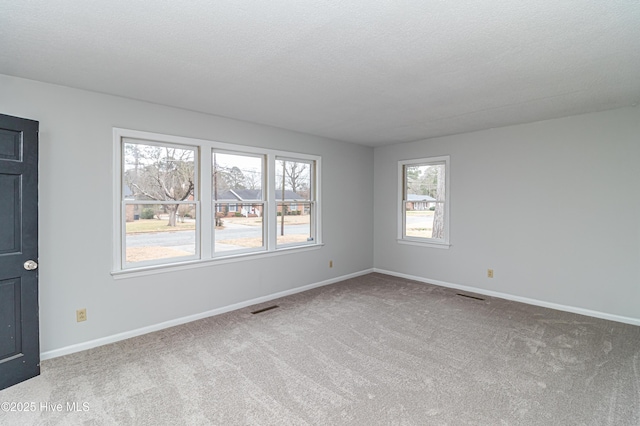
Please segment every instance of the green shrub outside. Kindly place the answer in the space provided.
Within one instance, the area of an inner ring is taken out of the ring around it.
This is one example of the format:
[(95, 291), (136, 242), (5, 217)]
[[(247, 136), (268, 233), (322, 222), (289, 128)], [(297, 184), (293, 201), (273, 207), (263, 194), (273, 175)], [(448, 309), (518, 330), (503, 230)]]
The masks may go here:
[(155, 215), (155, 212), (150, 208), (147, 208), (143, 209), (140, 215), (141, 219), (153, 219)]

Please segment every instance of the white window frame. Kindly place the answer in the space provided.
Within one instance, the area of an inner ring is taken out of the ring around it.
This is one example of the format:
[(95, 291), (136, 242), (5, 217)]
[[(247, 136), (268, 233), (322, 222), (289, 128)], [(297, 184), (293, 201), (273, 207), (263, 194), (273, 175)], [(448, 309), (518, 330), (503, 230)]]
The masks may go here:
[(194, 154), (194, 192), (193, 200), (178, 201), (174, 200), (170, 201), (154, 200), (128, 200), (121, 191), (119, 198), (119, 203), (121, 210), (121, 219), (119, 227), (120, 243), (120, 265), (122, 265), (122, 269), (130, 269), (135, 267), (128, 266), (126, 260), (126, 209), (128, 205), (195, 205), (196, 217), (194, 255), (189, 255), (177, 257), (156, 259), (142, 262), (135, 266), (142, 267), (165, 265), (169, 259), (175, 262), (179, 262), (196, 260), (200, 258), (200, 250), (201, 240), (199, 232), (200, 226), (200, 208), (199, 187), (200, 183), (199, 172), (199, 160), (200, 150), (196, 145), (178, 144), (163, 141), (153, 140), (142, 140), (137, 138), (127, 137), (122, 137), (119, 146), (120, 151), (118, 155), (121, 161), (118, 167), (120, 191), (124, 190), (123, 174), (123, 165), (122, 158), (123, 152), (122, 148), (125, 143), (138, 143), (141, 145), (193, 150)]
[[(275, 161), (289, 161), (310, 163), (310, 178), (309, 199), (305, 200), (285, 201), (284, 203), (290, 205), (294, 203), (297, 204), (309, 205), (309, 214), (311, 218), (310, 231), (313, 239), (310, 241), (293, 243), (277, 244), (277, 233), (275, 236), (276, 250), (285, 250), (294, 247), (298, 247), (318, 244), (318, 229), (320, 221), (317, 216), (320, 210), (317, 200), (319, 187), (318, 170), (319, 165), (318, 161), (298, 155), (293, 156), (289, 155), (277, 155), (273, 164), (275, 169)], [(275, 215), (277, 219), (277, 211), (278, 203), (282, 203), (282, 199), (275, 198), (274, 207)], [(275, 187), (276, 176), (273, 172), (273, 195), (277, 194), (279, 189)], [(276, 228), (278, 228), (278, 221), (276, 220)], [(284, 210), (280, 214), (284, 214)]]
[[(398, 161), (398, 176), (397, 180), (398, 184), (397, 217), (397, 243), (444, 249), (450, 248), (450, 201), (451, 197), (450, 182), (450, 155), (404, 160)], [(406, 166), (427, 165), (437, 165), (440, 164), (445, 164), (445, 190), (444, 213), (444, 227), (445, 239), (439, 239), (407, 236), (405, 235), (406, 223), (406, 213), (405, 186), (406, 180), (404, 171)]]
[[(213, 200), (216, 212), (223, 205), (228, 205), (228, 213), (235, 213), (242, 210), (238, 210), (238, 205), (257, 204), (261, 204), (263, 211), (266, 210), (267, 202), (265, 195), (267, 184), (267, 163), (265, 154), (257, 154), (253, 152), (231, 151), (214, 147), (211, 150), (210, 154), (216, 153), (259, 158), (261, 159), (262, 167), (262, 179), (261, 186), (263, 194), (262, 199), (232, 200)], [(265, 222), (266, 218), (262, 217), (263, 222), (262, 231), (262, 246), (255, 248), (245, 248), (219, 252), (216, 253), (215, 242), (215, 225), (213, 225), (212, 244), (212, 257), (217, 258), (223, 258), (241, 254), (246, 254), (267, 251), (267, 228)], [(212, 171), (215, 169), (212, 162)], [(231, 206), (235, 206), (232, 211)], [(226, 219), (222, 218), (223, 222)]]
[[(113, 128), (114, 147), (113, 162), (113, 212), (112, 275), (116, 278), (152, 274), (170, 270), (180, 270), (238, 261), (266, 256), (283, 255), (290, 252), (317, 249), (323, 246), (322, 236), (321, 197), (321, 156), (315, 155), (270, 149), (246, 145), (241, 145), (119, 128)], [(157, 264), (147, 264), (139, 266), (126, 265), (124, 260), (125, 228), (126, 214), (123, 193), (122, 175), (123, 161), (123, 139), (138, 139), (143, 144), (171, 145), (181, 147), (195, 147), (199, 161), (195, 168), (199, 173), (195, 178), (198, 183), (198, 206), (196, 232), (197, 247), (195, 257), (187, 259), (164, 259)], [(263, 189), (266, 193), (262, 215), (265, 229), (264, 243), (266, 248), (262, 250), (246, 252), (242, 250), (232, 251), (227, 254), (215, 254), (213, 246), (214, 238), (214, 201), (212, 195), (212, 164), (211, 157), (213, 150), (223, 150), (247, 155), (264, 156), (265, 160), (264, 169), (266, 185)], [(276, 242), (276, 208), (277, 210), (275, 167), (276, 158), (286, 158), (314, 162), (314, 169), (311, 177), (313, 197), (311, 202), (314, 210), (311, 224), (314, 241), (277, 247)]]

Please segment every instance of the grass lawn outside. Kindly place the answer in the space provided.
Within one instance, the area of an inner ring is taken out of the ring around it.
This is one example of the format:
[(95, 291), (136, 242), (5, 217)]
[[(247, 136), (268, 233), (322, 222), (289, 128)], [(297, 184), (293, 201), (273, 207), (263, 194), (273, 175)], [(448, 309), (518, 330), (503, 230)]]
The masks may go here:
[(172, 232), (186, 230), (195, 230), (195, 221), (191, 220), (187, 222), (178, 222), (176, 227), (172, 227), (168, 226), (168, 219), (142, 219), (126, 223), (126, 233), (129, 234), (143, 233), (164, 232)]
[(410, 237), (431, 238), (432, 236), (432, 228), (407, 228), (406, 231), (406, 236)]
[[(163, 232), (171, 232), (195, 229), (195, 220), (191, 219), (187, 221), (183, 222), (178, 221), (176, 227), (168, 227), (168, 219), (142, 219), (126, 223), (126, 234)], [(224, 229), (224, 223), (248, 226), (262, 226), (262, 217), (228, 217), (223, 219), (223, 227), (216, 227), (216, 229)], [(293, 215), (284, 217), (284, 222), (289, 225), (310, 224), (310, 215)], [(277, 217), (277, 223), (280, 225), (281, 217)]]
[[(248, 248), (257, 248), (263, 246), (262, 238), (256, 238), (231, 239), (216, 241), (216, 243), (236, 246)], [(294, 243), (298, 243), (307, 242), (308, 235), (304, 234), (300, 234), (286, 235), (282, 236), (278, 234), (277, 239), (277, 243), (278, 245)]]
[(192, 253), (170, 247), (152, 246), (148, 246), (146, 247), (130, 247), (126, 249), (126, 261), (130, 263), (161, 259), (179, 257), (193, 255)]
[(410, 221), (411, 223), (406, 223), (405, 235), (410, 237), (431, 238), (432, 236), (432, 226), (434, 211), (428, 210), (424, 211), (406, 211), (407, 218), (407, 222), (409, 222), (408, 218), (426, 218), (416, 222), (415, 219)]
[[(225, 223), (229, 223), (242, 225), (249, 226), (261, 226), (263, 217), (227, 217), (222, 219), (223, 223), (223, 228)], [(284, 220), (285, 224), (295, 225), (300, 224), (309, 224), (311, 216), (309, 215), (285, 215)], [(281, 223), (282, 217), (278, 215), (277, 220), (277, 224)]]
[(434, 216), (434, 211), (426, 210), (428, 211), (421, 211), (415, 210), (413, 211), (406, 211), (407, 216), (425, 217)]

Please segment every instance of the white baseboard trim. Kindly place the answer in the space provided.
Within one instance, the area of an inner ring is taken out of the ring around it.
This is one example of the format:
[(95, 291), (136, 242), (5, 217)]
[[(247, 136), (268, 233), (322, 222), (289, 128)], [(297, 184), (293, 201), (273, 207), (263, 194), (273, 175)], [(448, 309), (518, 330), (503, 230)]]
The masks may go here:
[(353, 273), (292, 289), (279, 292), (211, 310), (197, 314), (187, 316), (140, 328), (76, 344), (53, 350), (42, 352), (40, 356), (41, 360), (47, 360), (104, 345), (164, 329), (209, 317), (218, 315), (243, 308), (305, 291), (319, 287), (328, 285), (374, 272), (373, 268)]
[(592, 317), (640, 326), (640, 319), (612, 314), (576, 307), (538, 300), (499, 292), (492, 291), (474, 287), (456, 284), (392, 271), (377, 268), (373, 268), (375, 272), (434, 285), (461, 290), (484, 295), (523, 303), (563, 311), (579, 314)]

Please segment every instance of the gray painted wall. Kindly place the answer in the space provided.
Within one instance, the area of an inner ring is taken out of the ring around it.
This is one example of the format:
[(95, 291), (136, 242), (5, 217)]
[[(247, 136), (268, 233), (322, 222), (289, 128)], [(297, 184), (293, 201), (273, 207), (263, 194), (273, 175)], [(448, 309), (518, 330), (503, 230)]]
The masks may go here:
[[(40, 274), (41, 348), (47, 352), (182, 318), (267, 295), (317, 283), (375, 267), (442, 282), (640, 319), (640, 166), (640, 108), (628, 108), (373, 149), (234, 120), (0, 75), (0, 113), (40, 120)], [(317, 250), (140, 277), (116, 280), (111, 276), (112, 168), (112, 127), (132, 129), (322, 155), (323, 167), (323, 230), (325, 246)], [(397, 160), (448, 154), (451, 158), (451, 250), (441, 250), (402, 245), (396, 243)], [(87, 307), (88, 322), (75, 322), (75, 309)], [(496, 270), (494, 279), (485, 278), (487, 267)], [(328, 269), (328, 260), (334, 260), (334, 269)]]
[[(375, 150), (375, 174), (374, 263), (376, 268), (433, 280), (552, 303), (633, 318), (640, 320), (640, 137), (640, 108), (635, 107), (483, 131), (379, 148)], [(397, 160), (444, 155), (451, 155), (451, 248), (446, 250), (400, 245), (396, 241)], [(495, 278), (486, 278), (488, 268), (494, 268)]]
[[(40, 121), (40, 297), (41, 351), (46, 352), (181, 318), (278, 292), (292, 289), (373, 268), (373, 248), (373, 149), (243, 122), (74, 89), (0, 75), (0, 113), (34, 119)], [(116, 280), (111, 275), (112, 237), (113, 127), (123, 128), (321, 155), (323, 171), (323, 234), (325, 246), (317, 250), (140, 277)], [(75, 310), (87, 307), (88, 322), (76, 323)], [(334, 267), (329, 270), (328, 261), (334, 260)]]

